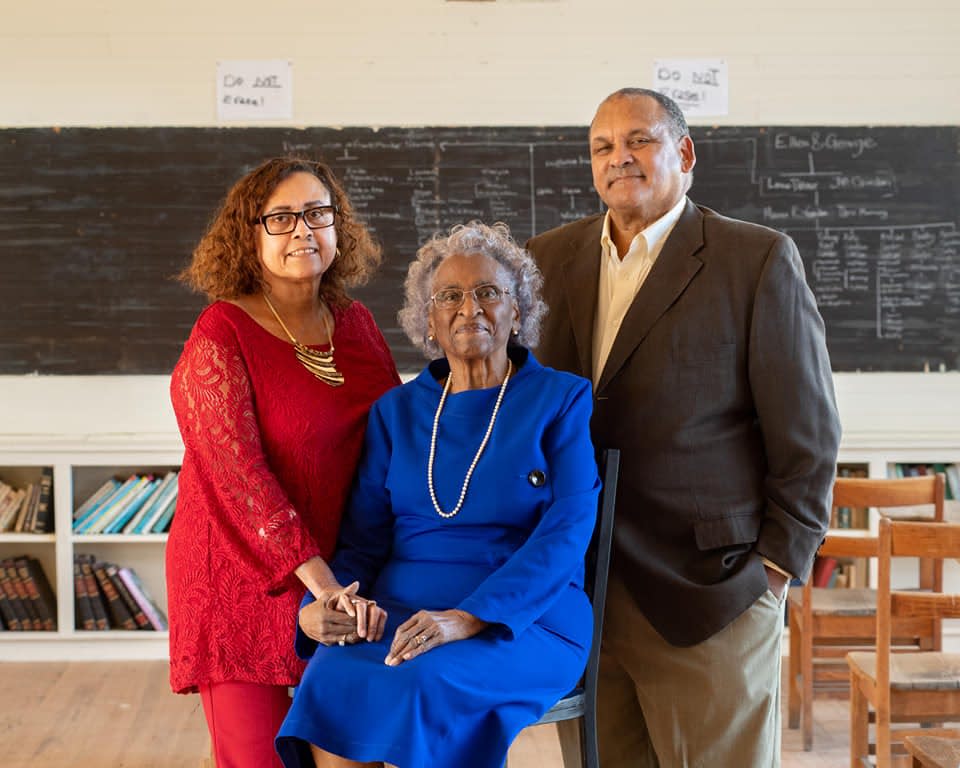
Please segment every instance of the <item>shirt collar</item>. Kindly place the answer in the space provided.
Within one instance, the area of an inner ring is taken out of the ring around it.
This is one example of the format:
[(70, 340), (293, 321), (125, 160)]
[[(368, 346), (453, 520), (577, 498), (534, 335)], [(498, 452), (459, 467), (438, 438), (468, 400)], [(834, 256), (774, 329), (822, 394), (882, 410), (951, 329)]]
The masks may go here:
[[(648, 257), (655, 260), (664, 243), (683, 212), (687, 199), (684, 194), (674, 207), (635, 236), (629, 247), (628, 252), (634, 248), (638, 238), (643, 237), (646, 242)], [(609, 209), (604, 217), (601, 239), (602, 250), (605, 255), (612, 254), (615, 248), (610, 235), (610, 214)]]

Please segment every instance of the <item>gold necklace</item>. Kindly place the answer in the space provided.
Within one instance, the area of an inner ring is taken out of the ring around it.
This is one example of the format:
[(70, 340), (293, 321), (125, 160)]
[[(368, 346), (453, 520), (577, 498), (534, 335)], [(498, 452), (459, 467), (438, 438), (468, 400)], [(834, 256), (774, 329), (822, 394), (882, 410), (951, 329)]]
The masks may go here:
[(486, 432), (465, 476), (457, 504), (454, 509), (449, 512), (444, 512), (439, 504), (434, 487), (433, 478), (433, 470), (436, 448), (439, 419), (451, 386), (452, 376), (452, 370), (448, 375), (434, 418), (432, 430), (427, 475), (429, 492), (435, 510), (442, 518), (451, 518), (458, 514), (464, 503), (469, 483), (476, 466), (490, 438), (505, 392), (512, 370), (512, 361), (508, 360), (508, 366), (496, 400)]
[(314, 377), (331, 386), (338, 387), (344, 383), (344, 377), (336, 368), (334, 357), (334, 347), (333, 338), (325, 313), (321, 313), (325, 330), (328, 336), (330, 349), (326, 352), (315, 350), (299, 342), (291, 333), (280, 317), (277, 311), (265, 293), (262, 293), (263, 297), (266, 304), (294, 347), (296, 357), (299, 361)]

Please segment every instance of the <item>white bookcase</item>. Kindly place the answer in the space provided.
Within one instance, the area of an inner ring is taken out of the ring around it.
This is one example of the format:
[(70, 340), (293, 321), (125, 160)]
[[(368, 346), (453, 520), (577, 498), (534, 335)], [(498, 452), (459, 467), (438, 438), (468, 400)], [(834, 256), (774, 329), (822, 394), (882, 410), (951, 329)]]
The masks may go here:
[(57, 630), (53, 632), (0, 632), (0, 661), (140, 659), (167, 659), (169, 633), (153, 631), (87, 631), (75, 629), (73, 563), (74, 554), (83, 553), (133, 568), (163, 610), (167, 610), (164, 568), (166, 534), (126, 535), (73, 535), (72, 511), (110, 477), (180, 468), (183, 448), (167, 396), (169, 377), (0, 377), (0, 479), (21, 485), (39, 479), (42, 466), (53, 468), (54, 534), (0, 534), (0, 558), (26, 554), (39, 559), (57, 597)]
[[(164, 610), (166, 606), (163, 569), (166, 536), (72, 536), (71, 525), (72, 509), (110, 475), (178, 467), (182, 461), (182, 445), (169, 401), (167, 376), (75, 377), (0, 376), (0, 477), (29, 481), (38, 477), (42, 466), (53, 467), (56, 534), (43, 536), (0, 534), (0, 556), (28, 554), (40, 559), (58, 597), (58, 630), (54, 632), (0, 632), (0, 660), (167, 658), (167, 633), (140, 631), (87, 632), (74, 630), (72, 561), (75, 552), (90, 552), (102, 558), (134, 567)], [(866, 465), (871, 476), (884, 477), (895, 463), (960, 463), (960, 373), (905, 374), (901, 373), (836, 374), (835, 381), (844, 433), (839, 461)], [(945, 579), (948, 588), (960, 592), (960, 565), (948, 563)], [(945, 627), (946, 648), (960, 651), (960, 627)], [(948, 515), (960, 521), (960, 503), (949, 504)], [(872, 514), (869, 525), (875, 530), (878, 518)]]

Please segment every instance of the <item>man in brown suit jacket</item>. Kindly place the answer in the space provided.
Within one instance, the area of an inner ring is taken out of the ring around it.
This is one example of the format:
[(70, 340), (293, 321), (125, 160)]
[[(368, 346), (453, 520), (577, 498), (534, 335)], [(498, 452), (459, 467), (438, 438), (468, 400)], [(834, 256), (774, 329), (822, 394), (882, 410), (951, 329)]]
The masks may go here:
[(721, 216), (686, 199), (696, 157), (683, 115), (671, 99), (645, 89), (624, 89), (605, 99), (591, 124), (590, 146), (594, 183), (609, 211), (550, 231), (527, 243), (543, 271), (548, 314), (537, 356), (545, 364), (594, 379), (593, 437), (597, 445), (622, 451), (612, 575), (603, 640), (600, 700), (601, 763), (606, 768), (645, 766), (779, 766), (779, 682), (783, 600), (789, 576), (806, 576), (829, 521), (830, 497), (840, 433), (823, 325), (793, 240), (773, 230)]

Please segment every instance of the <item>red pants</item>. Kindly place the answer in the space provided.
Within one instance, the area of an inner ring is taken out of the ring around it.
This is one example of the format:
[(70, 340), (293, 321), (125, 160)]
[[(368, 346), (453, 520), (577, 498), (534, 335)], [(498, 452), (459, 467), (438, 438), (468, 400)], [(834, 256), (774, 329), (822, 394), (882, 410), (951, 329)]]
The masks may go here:
[(222, 682), (199, 687), (211, 739), (216, 768), (283, 768), (274, 748), (274, 739), (290, 706), (290, 699), (287, 686), (274, 686), (242, 682)]

